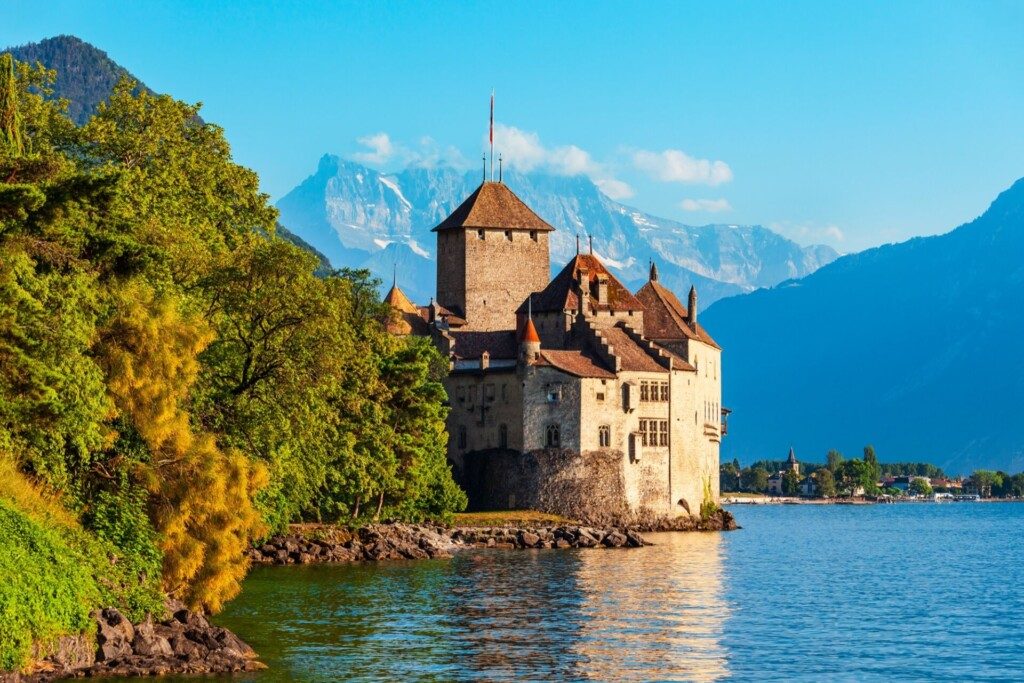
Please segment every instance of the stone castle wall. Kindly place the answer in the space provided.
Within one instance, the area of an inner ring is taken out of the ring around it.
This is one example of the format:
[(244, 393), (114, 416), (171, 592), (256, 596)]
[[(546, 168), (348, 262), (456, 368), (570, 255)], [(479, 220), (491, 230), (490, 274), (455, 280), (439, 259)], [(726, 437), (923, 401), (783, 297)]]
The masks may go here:
[(531, 293), (543, 290), (550, 279), (550, 267), (547, 232), (516, 229), (462, 229), (441, 231), (438, 239), (437, 294), (439, 303), (462, 312), (468, 323), (467, 329), (484, 331), (516, 329), (515, 311)]

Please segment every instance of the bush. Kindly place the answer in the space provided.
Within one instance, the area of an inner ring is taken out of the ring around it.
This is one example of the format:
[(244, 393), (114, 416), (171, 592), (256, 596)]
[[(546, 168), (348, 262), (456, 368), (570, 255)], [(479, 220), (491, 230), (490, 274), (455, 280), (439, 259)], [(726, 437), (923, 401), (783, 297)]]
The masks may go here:
[(0, 584), (0, 670), (13, 670), (25, 665), (34, 640), (48, 641), (64, 634), (84, 632), (90, 625), (89, 612), (103, 601), (100, 588), (91, 572), (89, 558), (73, 543), (55, 527), (48, 528), (35, 521), (6, 501), (0, 499), (0, 536), (5, 540), (0, 549), (0, 574), (4, 579)]
[(127, 544), (131, 535), (144, 532), (129, 521), (134, 512), (103, 510), (101, 529), (110, 537), (107, 541), (84, 530), (57, 498), (34, 486), (30, 480), (17, 472), (9, 458), (0, 454), (0, 560), (0, 662), (0, 670), (13, 670), (26, 665), (34, 640), (44, 645), (63, 635), (82, 633), (93, 626), (88, 614), (95, 608), (117, 606), (134, 620), (141, 619), (146, 612), (162, 610), (163, 596), (158, 587), (159, 575), (141, 576), (137, 558), (130, 558), (112, 542), (115, 538)]

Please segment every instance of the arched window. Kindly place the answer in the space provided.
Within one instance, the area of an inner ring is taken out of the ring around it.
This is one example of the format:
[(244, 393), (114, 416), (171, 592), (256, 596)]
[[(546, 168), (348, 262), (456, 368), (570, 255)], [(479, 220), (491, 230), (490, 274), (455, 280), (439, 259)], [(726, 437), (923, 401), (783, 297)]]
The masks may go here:
[(609, 425), (600, 425), (599, 428), (599, 443), (600, 447), (605, 448), (610, 447), (611, 434)]
[(508, 427), (504, 424), (499, 425), (499, 448), (504, 449), (508, 449)]
[(460, 426), (458, 429), (458, 448), (463, 449), (467, 447), (468, 436), (467, 435), (467, 430), (465, 426)]
[(555, 448), (560, 447), (560, 431), (559, 426), (555, 424), (550, 424), (546, 430), (546, 446), (550, 448)]

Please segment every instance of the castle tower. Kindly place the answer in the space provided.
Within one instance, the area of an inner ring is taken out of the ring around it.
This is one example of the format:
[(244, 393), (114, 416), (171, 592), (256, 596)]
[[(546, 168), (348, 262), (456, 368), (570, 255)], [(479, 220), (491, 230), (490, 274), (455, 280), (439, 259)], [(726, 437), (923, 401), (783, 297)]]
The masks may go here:
[(433, 229), (437, 236), (437, 302), (467, 320), (464, 330), (481, 331), (511, 330), (516, 327), (515, 310), (531, 293), (543, 290), (548, 283), (550, 272), (548, 236), (554, 229), (538, 216), (503, 183), (490, 181), (482, 183), (453, 213)]
[(800, 473), (800, 468), (799, 463), (796, 458), (794, 449), (791, 447), (789, 451), (787, 462), (787, 469), (792, 471), (799, 475)]

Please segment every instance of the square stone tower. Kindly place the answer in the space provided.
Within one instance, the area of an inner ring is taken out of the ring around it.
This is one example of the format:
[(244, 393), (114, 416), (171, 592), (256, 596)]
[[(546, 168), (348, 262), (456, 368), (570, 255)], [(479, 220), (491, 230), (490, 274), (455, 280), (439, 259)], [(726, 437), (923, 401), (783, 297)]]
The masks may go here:
[(483, 182), (450, 216), (433, 229), (437, 236), (437, 302), (466, 320), (465, 330), (488, 331), (516, 329), (516, 308), (531, 294), (545, 289), (550, 276), (550, 264), (548, 236), (554, 229), (538, 216), (502, 182)]

